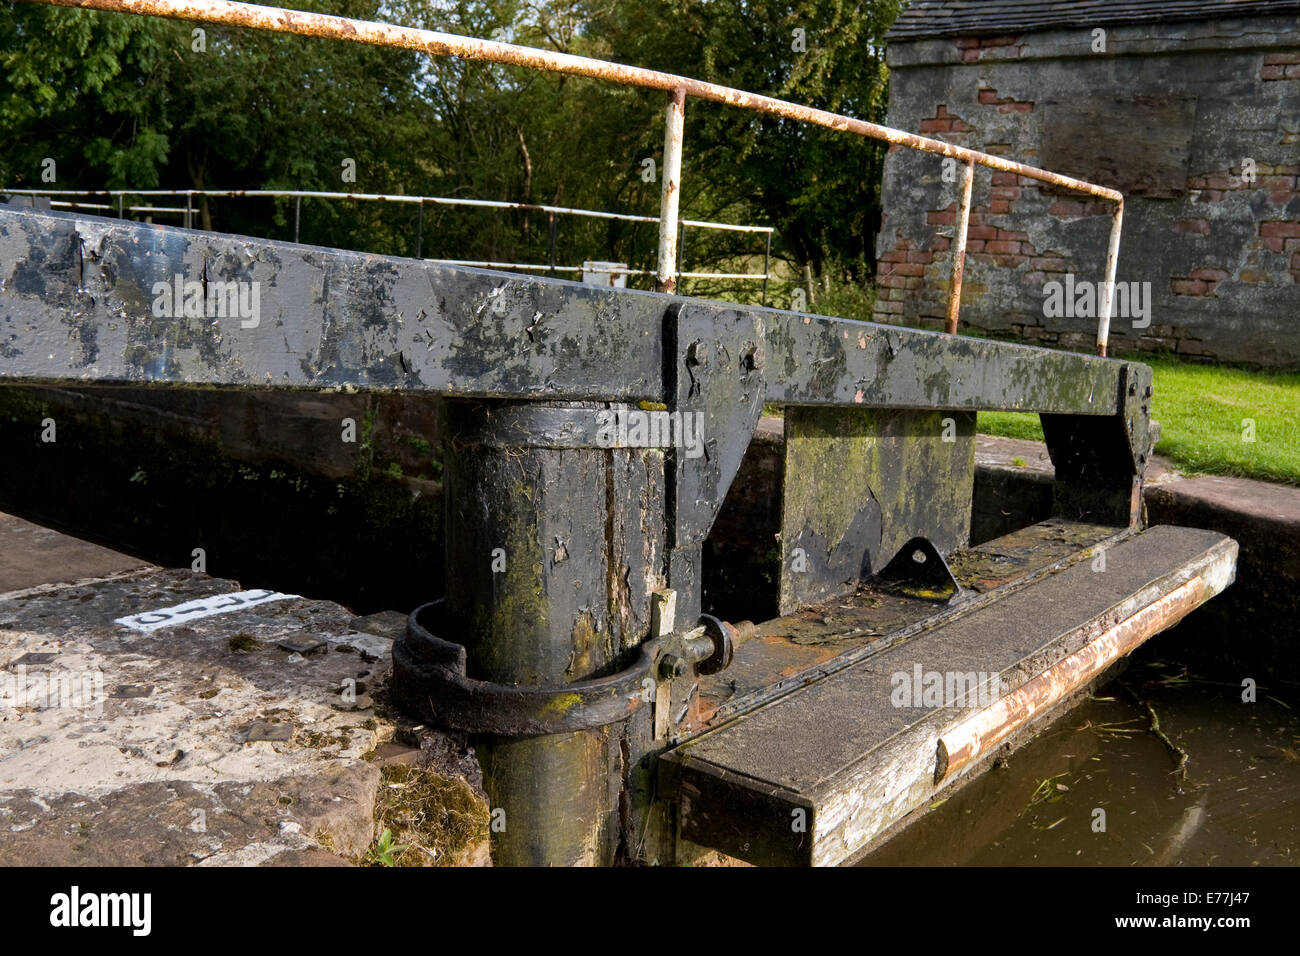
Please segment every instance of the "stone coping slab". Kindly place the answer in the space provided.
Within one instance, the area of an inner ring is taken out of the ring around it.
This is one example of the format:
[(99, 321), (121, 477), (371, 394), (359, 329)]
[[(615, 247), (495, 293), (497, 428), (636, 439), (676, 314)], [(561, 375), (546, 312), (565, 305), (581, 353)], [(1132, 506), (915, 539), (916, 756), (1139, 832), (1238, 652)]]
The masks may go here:
[[(120, 556), (59, 536), (54, 540), (10, 520), (0, 522), (0, 541), (28, 535), (42, 546), (6, 555), (17, 566), (31, 556), (70, 555), (66, 571), (29, 577), (79, 577), (83, 569), (111, 573), (70, 583), (41, 583), (0, 594), (0, 865), (187, 865), (335, 862), (363, 855), (373, 838), (375, 794), (381, 770), (363, 758), (393, 734), (393, 723), (374, 710), (373, 695), (389, 674), (391, 637), (356, 629), (353, 613), (331, 602), (284, 595), (257, 602), (238, 583), (187, 571), (121, 567)], [(159, 621), (159, 612), (189, 607), (173, 624), (146, 631), (119, 622)]]

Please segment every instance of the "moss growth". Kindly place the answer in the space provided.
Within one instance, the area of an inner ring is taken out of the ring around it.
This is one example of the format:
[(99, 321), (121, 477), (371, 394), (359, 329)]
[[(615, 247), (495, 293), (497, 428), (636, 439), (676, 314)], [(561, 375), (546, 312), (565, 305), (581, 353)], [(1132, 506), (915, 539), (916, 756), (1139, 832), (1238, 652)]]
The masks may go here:
[[(808, 409), (799, 408), (788, 420), (795, 423), (794, 435), (788, 435), (786, 468), (789, 476), (808, 475), (812, 480), (804, 482), (787, 480), (786, 513), (799, 513), (804, 519), (803, 523), (825, 536), (829, 550), (838, 547), (862, 505), (855, 494), (832, 493), (830, 489), (870, 487), (877, 441), (867, 426), (873, 419), (874, 412), (853, 410), (851, 419), (838, 410)], [(846, 422), (860, 427), (850, 431), (842, 427)]]
[(410, 446), (418, 453), (425, 456), (432, 456), (432, 446), (430, 442), (423, 438), (418, 436), (404, 435), (397, 440)]
[[(346, 749), (351, 743), (351, 737), (347, 728), (341, 728), (333, 735), (327, 732), (310, 732), (305, 735), (305, 742), (308, 747), (315, 750), (327, 750), (331, 748)], [(341, 755), (335, 753), (324, 755), (334, 760)]]
[[(549, 561), (544, 545), (538, 538), (537, 502), (534, 491), (520, 475), (534, 472), (533, 462), (522, 452), (497, 458), (476, 449), (455, 452), (462, 456), (467, 483), (479, 482), (487, 487), (509, 487), (511, 495), (500, 502), (498, 514), (493, 516), (492, 545), (504, 549), (506, 556), (505, 571), (500, 574), (496, 599), (487, 606), (476, 606), (470, 631), (474, 634), (515, 634), (513, 641), (491, 641), (478, 648), (476, 663), (482, 674), (513, 674), (518, 679), (527, 679), (516, 673), (521, 646), (527, 646), (531, 633), (544, 633), (549, 615), (549, 605), (542, 588), (544, 562)], [(520, 633), (520, 622), (528, 622), (529, 633)], [(532, 679), (541, 680), (541, 674)]]
[(557, 715), (562, 715), (571, 709), (581, 704), (582, 699), (581, 696), (575, 693), (559, 694), (545, 707), (545, 712)]
[(359, 476), (363, 481), (369, 479), (373, 462), (374, 452), (374, 430), (378, 415), (378, 404), (372, 400), (367, 403), (367, 409), (360, 424), (360, 433), (358, 471)]
[[(954, 547), (968, 532), (974, 464), (974, 414), (963, 412), (799, 407), (787, 409), (782, 520), (785, 547), (793, 548), (795, 535), (803, 547), (825, 549), (825, 562), (844, 580), (860, 572), (864, 545), (874, 569), (890, 559), (921, 528), (944, 549)], [(868, 494), (879, 508), (880, 536), (878, 544), (860, 537), (854, 542), (847, 542), (851, 530), (869, 528)], [(781, 599), (783, 606), (802, 598), (796, 573), (781, 572)]]
[(256, 651), (261, 646), (258, 642), (252, 635), (245, 632), (240, 632), (231, 636), (227, 641), (228, 649), (233, 653), (246, 653)]
[[(410, 867), (455, 865), (463, 861), (466, 852), (487, 838), (490, 815), (488, 805), (463, 778), (445, 776), (412, 766), (392, 765), (383, 768), (375, 808), (375, 845), (386, 830), (391, 832), (390, 843), (404, 847), (393, 855), (393, 865)], [(358, 862), (364, 865), (377, 865), (373, 854), (368, 853)]]

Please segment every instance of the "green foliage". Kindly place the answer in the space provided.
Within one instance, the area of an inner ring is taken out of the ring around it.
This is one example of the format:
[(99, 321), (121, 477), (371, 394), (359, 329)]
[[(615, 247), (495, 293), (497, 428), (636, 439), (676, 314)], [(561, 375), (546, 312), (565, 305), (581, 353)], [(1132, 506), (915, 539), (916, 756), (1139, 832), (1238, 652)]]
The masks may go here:
[(408, 845), (394, 843), (391, 829), (385, 828), (376, 842), (369, 850), (365, 861), (372, 865), (391, 867), (395, 866), (397, 856), (409, 847)]
[[(785, 3), (683, 0), (649, 0), (645, 3), (612, 5), (593, 19), (591, 35), (601, 39), (592, 52), (616, 60), (687, 75), (878, 122), (884, 118), (886, 92), (883, 35), (901, 8), (899, 0), (880, 0), (867, 4), (830, 0), (799, 0)], [(758, 218), (776, 226), (786, 255), (799, 265), (810, 263), (818, 273), (831, 262), (855, 277), (871, 274), (879, 215), (879, 189), (883, 144), (821, 128), (698, 101), (689, 101), (686, 123), (683, 189), (684, 204), (703, 218)], [(797, 52), (795, 30), (802, 30), (806, 49)]]
[[(0, 185), (18, 188), (272, 188), (443, 195), (657, 214), (660, 184), (642, 179), (644, 158), (662, 164), (664, 95), (585, 79), (339, 42), (207, 26), (205, 51), (197, 51), (191, 23), (31, 4), (0, 7)], [(902, 0), (761, 2), (732, 0), (655, 0), (634, 4), (573, 0), (392, 0), (305, 0), (294, 7), (514, 42), (663, 69), (876, 120), (883, 118), (886, 84), (882, 38)], [(687, 109), (682, 216), (772, 224), (778, 229), (776, 256), (815, 273), (860, 285), (870, 273), (879, 218), (880, 143), (693, 100)], [(422, 251), (436, 257), (544, 262), (551, 231), (546, 213), (436, 206), (424, 210)], [(307, 199), (301, 207), (303, 241), (394, 254), (415, 254), (417, 210), (406, 206)], [(610, 259), (648, 268), (656, 250), (654, 224), (560, 217), (556, 233), (558, 262)], [(202, 227), (284, 239), (292, 237), (294, 210), (289, 201), (211, 198), (199, 208)], [(691, 230), (683, 258), (696, 272), (763, 251), (757, 237)], [(57, 161), (57, 183), (39, 179), (46, 157)], [(343, 159), (356, 162), (356, 183), (342, 181)], [(795, 51), (794, 30), (805, 30), (806, 50)]]
[[(356, 45), (207, 26), (204, 52), (196, 51), (191, 23), (20, 3), (0, 13), (0, 117), (0, 183), (17, 188), (278, 188), (348, 190), (341, 180), (342, 159), (353, 158), (370, 191), (402, 191), (423, 133), (419, 122), (416, 55)], [(305, 216), (319, 215), (317, 241), (387, 252), (404, 251), (406, 223), (397, 231), (378, 208), (353, 211), (308, 207)], [(203, 227), (269, 236), (286, 213), (268, 202), (218, 199), (202, 204)], [(366, 19), (379, 16), (379, 5), (369, 0), (325, 0), (297, 5)], [(40, 181), (41, 162), (53, 157), (59, 176), (53, 185)]]

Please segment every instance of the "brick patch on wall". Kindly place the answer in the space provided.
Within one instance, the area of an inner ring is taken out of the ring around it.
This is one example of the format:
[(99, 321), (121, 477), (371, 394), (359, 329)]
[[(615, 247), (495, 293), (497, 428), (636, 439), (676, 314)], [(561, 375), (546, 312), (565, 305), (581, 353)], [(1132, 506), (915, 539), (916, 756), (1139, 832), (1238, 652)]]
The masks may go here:
[(1231, 273), (1226, 270), (1209, 267), (1193, 269), (1188, 277), (1171, 277), (1171, 291), (1173, 295), (1196, 296), (1214, 296), (1216, 287), (1219, 282), (1230, 277)]
[[(1300, 282), (1300, 221), (1280, 220), (1266, 220), (1259, 223), (1259, 245), (1272, 252), (1289, 255), (1288, 271), (1293, 281)], [(1241, 278), (1246, 279), (1244, 270)]]
[(1260, 79), (1265, 81), (1300, 80), (1300, 54), (1294, 53), (1271, 53), (1264, 56), (1260, 72)]
[(967, 63), (977, 62), (986, 59), (1008, 59), (1021, 57), (1024, 49), (1019, 37), (1010, 35), (989, 37), (958, 37), (955, 42), (961, 61)]
[(1053, 217), (1065, 220), (1080, 218), (1087, 216), (1113, 215), (1115, 207), (1113, 203), (1098, 200), (1092, 201), (1066, 200), (1062, 199), (1054, 201), (1049, 207), (1048, 212)]
[[(966, 260), (1002, 268), (1023, 269), (1022, 280), (1027, 285), (1038, 287), (1069, 270), (1064, 255), (1053, 250), (1039, 251), (1024, 231), (1004, 228), (993, 221), (993, 218), (1012, 213), (1013, 207), (1023, 197), (1025, 188), (1037, 189), (1041, 184), (1037, 181), (1011, 172), (992, 170), (987, 205), (973, 205), (968, 220)], [(941, 327), (946, 310), (945, 302), (922, 299), (919, 292), (925, 285), (926, 266), (936, 262), (936, 254), (947, 254), (952, 246), (949, 236), (933, 236), (929, 250), (920, 250), (913, 241), (896, 232), (896, 248), (879, 256), (878, 285), (880, 289), (874, 312), (877, 319), (888, 322), (891, 317), (905, 315), (905, 302), (913, 300), (922, 327)], [(957, 203), (926, 211), (926, 224), (933, 227), (956, 226)], [(1106, 203), (1076, 203), (1079, 215), (1110, 214)], [(941, 106), (935, 120), (949, 120), (955, 118)], [(1087, 345), (1087, 342), (1069, 343), (1073, 345)], [(938, 262), (949, 257), (938, 255)]]
[(1171, 277), (1170, 283), (1172, 294), (1178, 296), (1212, 296), (1214, 288), (1217, 283), (1198, 279), (1189, 278)]
[(910, 291), (919, 290), (923, 285), (924, 267), (933, 261), (934, 251), (920, 249), (915, 242), (898, 234), (895, 249), (881, 254), (877, 276), (878, 295), (873, 312), (879, 316), (902, 315), (904, 311), (904, 300)]
[(1267, 191), (1271, 203), (1285, 204), (1300, 195), (1297, 188), (1300, 177), (1300, 165), (1282, 165), (1256, 164), (1254, 181), (1243, 180), (1241, 166), (1232, 167), (1227, 173), (1212, 173), (1187, 177), (1187, 187), (1197, 203), (1220, 202), (1227, 198), (1229, 193), (1262, 189)]
[(935, 117), (921, 120), (919, 133), (956, 133), (973, 132), (975, 128), (960, 118), (948, 112), (946, 105), (940, 104), (937, 108)]
[[(1190, 176), (1186, 182), (1196, 203), (1215, 203), (1224, 201), (1231, 195), (1260, 190), (1265, 191), (1271, 204), (1284, 207), (1300, 198), (1300, 164), (1256, 164), (1254, 180), (1244, 180), (1242, 166), (1231, 167), (1226, 173), (1212, 173)], [(1264, 250), (1289, 257), (1286, 268), (1293, 280), (1300, 282), (1300, 220), (1263, 218), (1257, 225), (1257, 238), (1250, 244), (1249, 249)], [(1187, 277), (1170, 277), (1173, 295), (1214, 296), (1214, 282), (1196, 273), (1216, 270), (1197, 270)], [(1253, 252), (1246, 266), (1235, 277), (1242, 282), (1265, 283), (1278, 280), (1279, 276), (1260, 267)], [(1211, 223), (1204, 218), (1181, 218), (1174, 223), (1174, 232), (1196, 235), (1210, 235)], [(1300, 60), (1300, 54), (1279, 54), (1275, 56)]]
[[(973, 206), (969, 215), (966, 251), (968, 256), (1004, 266), (1020, 266), (1039, 254), (1024, 231), (1004, 229), (991, 221), (992, 217), (1009, 213), (1013, 202), (1019, 197), (1021, 186), (992, 186), (990, 192), (992, 198), (987, 206)], [(952, 202), (944, 209), (927, 211), (926, 224), (937, 226), (950, 226), (956, 223), (956, 203)], [(1016, 174), (995, 172), (993, 177), (1004, 176), (1016, 179)], [(947, 251), (950, 240), (946, 237), (937, 237), (943, 240), (942, 248)]]
[(1031, 112), (1034, 106), (1034, 101), (1018, 101), (1011, 97), (998, 97), (996, 89), (981, 86), (978, 91), (978, 102), (983, 105), (998, 105), (1000, 113)]
[(1208, 220), (1201, 218), (1182, 218), (1175, 221), (1173, 228), (1175, 232), (1197, 235), (1210, 235), (1210, 224)]

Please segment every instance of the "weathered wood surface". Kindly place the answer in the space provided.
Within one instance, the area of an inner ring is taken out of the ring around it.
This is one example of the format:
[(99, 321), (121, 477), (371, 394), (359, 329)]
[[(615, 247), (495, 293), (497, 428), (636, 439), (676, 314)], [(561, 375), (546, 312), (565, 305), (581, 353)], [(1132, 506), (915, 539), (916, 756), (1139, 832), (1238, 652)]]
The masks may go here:
[[(755, 863), (833, 865), (849, 859), (893, 823), (920, 806), (955, 775), (936, 783), (939, 739), (994, 703), (1126, 623), (1142, 639), (1166, 628), (1194, 606), (1220, 592), (1233, 581), (1237, 543), (1214, 532), (1161, 526), (1111, 546), (1106, 552), (1103, 572), (1086, 560), (857, 663), (684, 744), (668, 757), (665, 778), (672, 780), (680, 803), (681, 833), (685, 839)], [(988, 678), (993, 694), (945, 706), (927, 700), (899, 702), (912, 689), (918, 667), (922, 675), (943, 674), (945, 695), (954, 692), (951, 676)]]
[[(0, 383), (119, 383), (325, 389), (361, 388), (509, 398), (665, 401), (665, 321), (673, 308), (699, 311), (718, 330), (737, 324), (738, 316), (758, 321), (765, 340), (759, 365), (766, 402), (936, 409), (1004, 409), (1094, 415), (1114, 414), (1123, 363), (1007, 343), (767, 309), (731, 308), (664, 295), (347, 251), (69, 214), (0, 207)], [(213, 309), (216, 287), (256, 299), (256, 316)], [(725, 356), (735, 363), (745, 358), (733, 342)]]
[[(949, 612), (945, 606), (900, 596), (871, 579), (861, 582), (850, 594), (840, 594), (756, 625), (754, 637), (737, 648), (732, 665), (719, 674), (701, 678), (696, 708), (681, 731), (692, 734), (713, 727), (850, 665), (941, 622)], [(971, 595), (966, 608), (996, 600), (1020, 586), (1083, 560), (1093, 547), (1108, 547), (1134, 532), (1127, 529), (1050, 518), (954, 555), (950, 568), (963, 589)]]

